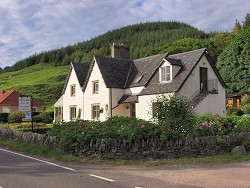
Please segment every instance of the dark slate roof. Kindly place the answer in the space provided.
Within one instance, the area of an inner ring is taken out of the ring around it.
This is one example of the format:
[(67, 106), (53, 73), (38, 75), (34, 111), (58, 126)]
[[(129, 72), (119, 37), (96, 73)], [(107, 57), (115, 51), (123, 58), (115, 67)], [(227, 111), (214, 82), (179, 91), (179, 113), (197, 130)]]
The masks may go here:
[(107, 87), (110, 88), (124, 88), (126, 84), (129, 72), (131, 67), (133, 63), (133, 61), (124, 59), (116, 59), (111, 57), (95, 56), (94, 56), (100, 70), (103, 78)]
[(132, 95), (124, 94), (118, 102), (118, 104), (124, 103), (137, 102), (138, 102), (138, 96), (136, 95)]
[(68, 83), (69, 78), (72, 71), (72, 69), (74, 69), (76, 73), (77, 78), (81, 87), (83, 87), (83, 85), (87, 77), (87, 74), (90, 67), (90, 64), (85, 63), (71, 62), (71, 66), (67, 77), (64, 86), (62, 93), (64, 93), (67, 85)]
[(174, 65), (183, 66), (182, 61), (182, 60), (168, 57), (164, 58), (172, 65)]
[(88, 69), (89, 71), (90, 64), (84, 63), (82, 63), (72, 62), (72, 65), (76, 73), (79, 83), (82, 88), (83, 85), (85, 80), (86, 80)]
[(128, 80), (126, 86), (126, 88), (131, 87), (145, 86), (148, 82), (151, 77), (158, 67), (161, 61), (165, 58), (167, 54), (165, 52), (164, 54), (160, 54), (139, 59), (135, 60), (134, 59), (134, 63), (131, 67)]
[(178, 64), (182, 63), (182, 67), (181, 70), (177, 76), (171, 81), (173, 82), (165, 83), (159, 83), (159, 78), (158, 71), (159, 71), (157, 68), (153, 75), (150, 81), (146, 87), (147, 88), (143, 89), (140, 95), (159, 94), (165, 93), (174, 92), (178, 91), (182, 86), (186, 80), (189, 75), (195, 67), (198, 62), (206, 50), (205, 48), (197, 50), (183, 53), (182, 53), (171, 55), (170, 55), (165, 59), (172, 62), (179, 62)]

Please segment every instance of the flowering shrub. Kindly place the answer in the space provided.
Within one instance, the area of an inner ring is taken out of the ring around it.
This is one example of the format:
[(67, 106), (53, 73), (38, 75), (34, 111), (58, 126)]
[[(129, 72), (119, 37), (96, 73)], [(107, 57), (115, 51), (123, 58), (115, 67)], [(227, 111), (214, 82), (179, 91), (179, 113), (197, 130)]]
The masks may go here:
[[(49, 135), (58, 137), (60, 141), (60, 147), (66, 151), (71, 147), (83, 148), (86, 144), (88, 147), (91, 142), (95, 142), (100, 144), (101, 142), (110, 143), (114, 139), (125, 140), (131, 142), (138, 140), (147, 139), (157, 139), (166, 140), (170, 139), (175, 140), (183, 137), (183, 133), (175, 131), (170, 127), (168, 123), (155, 124), (144, 120), (134, 118), (124, 117), (113, 117), (103, 122), (88, 121), (82, 120), (78, 120), (74, 122), (63, 122), (63, 123), (54, 125), (48, 132)], [(242, 117), (232, 116), (222, 117), (218, 115), (208, 114), (197, 116), (195, 122), (191, 128), (189, 136), (195, 137), (204, 136), (217, 136), (224, 135), (229, 133), (234, 132), (250, 131), (250, 117)]]
[(206, 115), (201, 115), (197, 116), (196, 121), (195, 127), (196, 127), (195, 133), (198, 134), (195, 136), (208, 136), (225, 135), (234, 132), (243, 132), (250, 131), (250, 117), (246, 116), (233, 116), (235, 115), (230, 116), (222, 117), (218, 115), (210, 114), (204, 114)]

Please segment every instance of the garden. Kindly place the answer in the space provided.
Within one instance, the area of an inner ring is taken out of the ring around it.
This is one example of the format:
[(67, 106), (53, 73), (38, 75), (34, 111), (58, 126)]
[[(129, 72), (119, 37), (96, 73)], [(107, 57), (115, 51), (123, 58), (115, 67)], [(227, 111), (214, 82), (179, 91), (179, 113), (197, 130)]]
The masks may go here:
[[(34, 118), (37, 128), (45, 128), (47, 136), (55, 136), (58, 138), (60, 148), (65, 151), (72, 147), (82, 148), (92, 142), (109, 144), (114, 140), (124, 140), (131, 143), (141, 140), (145, 140), (174, 141), (186, 138), (193, 138), (219, 136), (227, 135), (233, 133), (250, 132), (250, 116), (237, 116), (238, 109), (234, 112), (230, 111), (230, 114), (224, 117), (214, 114), (196, 115), (191, 106), (186, 99), (180, 96), (175, 96), (169, 99), (161, 96), (152, 104), (153, 116), (152, 121), (145, 121), (145, 120), (128, 117), (112, 117), (103, 122), (95, 121), (88, 121), (79, 119), (75, 121), (67, 122), (62, 122), (58, 124), (51, 125), (52, 120), (50, 114), (43, 113)], [(31, 123), (21, 123), (16, 121), (20, 121), (19, 113), (9, 115), (8, 124), (2, 124), (2, 127), (20, 130), (30, 130)], [(250, 139), (245, 141), (245, 145), (248, 150), (250, 149)]]

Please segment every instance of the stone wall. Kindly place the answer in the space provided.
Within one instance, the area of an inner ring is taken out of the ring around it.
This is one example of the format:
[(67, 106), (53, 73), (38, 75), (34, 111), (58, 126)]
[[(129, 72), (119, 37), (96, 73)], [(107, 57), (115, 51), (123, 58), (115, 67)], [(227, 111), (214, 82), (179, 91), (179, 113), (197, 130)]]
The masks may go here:
[[(193, 138), (187, 138), (182, 140), (172, 141), (162, 141), (155, 139), (140, 140), (133, 142), (129, 142), (125, 140), (113, 140), (107, 143), (103, 140), (99, 142), (93, 140), (89, 143), (81, 147), (74, 143), (69, 143), (68, 147), (64, 148), (65, 151), (74, 155), (82, 155), (92, 157), (101, 156), (107, 159), (126, 159), (146, 157), (161, 158), (168, 158), (191, 157), (198, 157), (211, 155), (226, 152), (230, 152), (232, 148), (238, 145), (241, 145), (243, 141), (250, 138), (250, 132), (245, 132), (241, 133), (233, 133), (228, 135), (220, 136)], [(44, 146), (44, 145), (55, 148), (59, 148), (59, 140), (55, 137), (50, 137), (40, 134), (29, 132), (23, 132), (15, 131), (7, 129), (0, 129), (0, 134), (7, 138), (26, 141), (26, 142)]]
[(48, 136), (43, 134), (39, 134), (31, 132), (25, 132), (17, 131), (9, 129), (0, 129), (0, 135), (4, 136), (6, 138), (16, 140), (20, 140), (28, 143), (35, 144), (41, 146), (48, 146), (54, 148), (58, 148), (59, 146), (59, 142), (57, 138), (55, 137)]

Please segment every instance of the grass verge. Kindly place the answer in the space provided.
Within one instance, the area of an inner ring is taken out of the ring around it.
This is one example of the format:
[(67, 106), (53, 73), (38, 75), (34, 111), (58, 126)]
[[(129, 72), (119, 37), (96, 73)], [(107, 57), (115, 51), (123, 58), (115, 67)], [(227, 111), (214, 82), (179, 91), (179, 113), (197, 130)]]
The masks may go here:
[(26, 143), (21, 141), (17, 141), (4, 138), (4, 137), (0, 136), (0, 147), (3, 147), (13, 151), (15, 151), (38, 157), (45, 159), (62, 162), (68, 163), (79, 164), (102, 164), (118, 166), (132, 165), (147, 166), (161, 166), (165, 165), (172, 166), (187, 166), (196, 165), (219, 164), (235, 162), (246, 161), (250, 160), (250, 152), (243, 156), (239, 156), (228, 153), (198, 158), (190, 158), (168, 159), (157, 159), (149, 158), (126, 160), (115, 160), (117, 161), (105, 160), (97, 157), (93, 159), (81, 156), (77, 157), (69, 154), (66, 154), (59, 150), (43, 146), (39, 146), (32, 144)]

